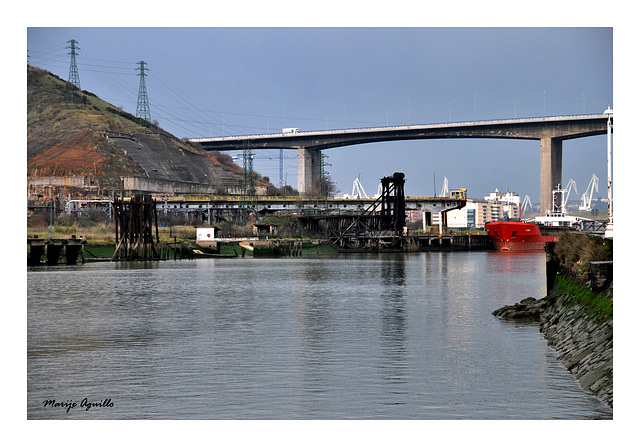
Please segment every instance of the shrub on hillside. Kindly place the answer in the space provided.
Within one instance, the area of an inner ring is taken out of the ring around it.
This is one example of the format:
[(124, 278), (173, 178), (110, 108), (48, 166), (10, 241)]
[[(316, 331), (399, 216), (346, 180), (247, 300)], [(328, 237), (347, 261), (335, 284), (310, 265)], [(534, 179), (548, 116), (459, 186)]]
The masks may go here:
[(612, 246), (610, 241), (597, 236), (568, 232), (561, 235), (553, 250), (561, 266), (566, 270), (572, 273), (580, 280), (587, 280), (591, 262), (596, 261), (609, 261), (613, 260)]

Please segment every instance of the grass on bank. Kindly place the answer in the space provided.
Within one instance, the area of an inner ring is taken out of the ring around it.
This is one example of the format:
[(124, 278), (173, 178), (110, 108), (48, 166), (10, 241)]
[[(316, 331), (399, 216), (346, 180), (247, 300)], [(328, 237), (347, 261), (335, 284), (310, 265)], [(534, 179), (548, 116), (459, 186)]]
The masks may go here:
[[(27, 222), (27, 238), (36, 237), (46, 239), (50, 237), (57, 239), (71, 238), (73, 235), (84, 238), (89, 246), (115, 245), (115, 226), (104, 211), (94, 211), (79, 217), (71, 215), (57, 216), (54, 220), (53, 231), (50, 232), (49, 215), (45, 214), (30, 216)], [(196, 242), (196, 227), (208, 225), (194, 218), (187, 219), (171, 216), (158, 216), (158, 235), (161, 243), (166, 242)], [(297, 215), (271, 215), (264, 218), (263, 223), (267, 223), (278, 227), (279, 238), (303, 239), (320, 237), (319, 235), (305, 230)], [(221, 237), (253, 237), (253, 220), (241, 224), (230, 222), (219, 222), (214, 225), (219, 228)], [(155, 224), (151, 230), (155, 240)]]
[(609, 295), (595, 293), (585, 284), (589, 279), (591, 262), (604, 261), (613, 261), (613, 241), (601, 237), (568, 232), (560, 235), (559, 240), (553, 245), (553, 253), (560, 264), (560, 272), (555, 278), (554, 289), (561, 295), (566, 295), (577, 304), (584, 306), (591, 315), (598, 320), (609, 319), (613, 318), (613, 301)]
[(580, 284), (570, 277), (561, 273), (556, 276), (554, 288), (560, 295), (565, 295), (569, 296), (571, 300), (585, 307), (594, 318), (599, 321), (613, 318), (613, 301), (610, 297), (600, 294), (595, 293), (585, 285)]
[[(75, 235), (77, 238), (81, 237), (87, 240), (87, 244), (94, 247), (103, 246), (111, 246), (115, 245), (115, 229), (113, 225), (101, 224), (97, 224), (92, 226), (68, 225), (54, 225), (52, 233), (49, 228), (27, 228), (27, 237), (30, 238), (36, 237), (48, 240), (50, 236), (55, 239), (61, 239), (70, 238)], [(157, 230), (160, 242), (173, 242), (174, 240), (183, 242), (196, 239), (196, 231), (193, 226), (185, 225), (179, 225), (181, 226), (161, 227)], [(155, 226), (152, 232), (155, 240)]]

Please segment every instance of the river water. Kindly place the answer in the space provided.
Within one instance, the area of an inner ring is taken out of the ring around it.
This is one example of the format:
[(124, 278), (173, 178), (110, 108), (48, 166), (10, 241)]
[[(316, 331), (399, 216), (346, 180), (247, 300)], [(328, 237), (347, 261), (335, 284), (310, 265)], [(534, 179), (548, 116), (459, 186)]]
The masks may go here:
[(91, 263), (75, 266), (37, 267), (28, 269), (27, 415), (28, 419), (611, 419), (611, 409), (583, 391), (573, 376), (559, 363), (535, 324), (504, 322), (491, 315), (493, 310), (529, 297), (545, 296), (545, 253), (446, 252), (384, 255), (345, 255), (337, 258), (215, 259), (126, 263)]

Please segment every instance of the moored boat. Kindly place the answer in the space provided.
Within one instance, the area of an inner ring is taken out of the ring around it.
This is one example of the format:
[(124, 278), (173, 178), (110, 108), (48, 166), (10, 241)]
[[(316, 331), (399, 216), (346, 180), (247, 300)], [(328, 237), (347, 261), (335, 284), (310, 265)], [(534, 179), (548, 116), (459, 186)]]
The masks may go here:
[(485, 224), (485, 228), (496, 249), (501, 251), (524, 250), (544, 250), (546, 242), (557, 242), (557, 236), (549, 235), (542, 235), (539, 226), (533, 223), (520, 222), (516, 221), (498, 221), (496, 222), (489, 222)]

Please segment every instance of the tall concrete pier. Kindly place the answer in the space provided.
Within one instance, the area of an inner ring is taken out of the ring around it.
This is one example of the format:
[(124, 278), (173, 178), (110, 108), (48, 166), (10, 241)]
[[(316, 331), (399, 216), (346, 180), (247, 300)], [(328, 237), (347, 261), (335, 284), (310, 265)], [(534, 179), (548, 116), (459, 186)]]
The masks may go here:
[(321, 151), (307, 148), (299, 148), (297, 151), (297, 189), (302, 195), (306, 195), (310, 193), (313, 185), (319, 185), (320, 175), (320, 165)]
[[(554, 208), (552, 203), (553, 199), (552, 191), (562, 184), (562, 140), (557, 138), (542, 138), (540, 146), (540, 184), (541, 212), (551, 211)], [(555, 206), (560, 207), (561, 203), (556, 203)], [(556, 200), (562, 200), (559, 196)], [(551, 197), (548, 196), (551, 191)]]

